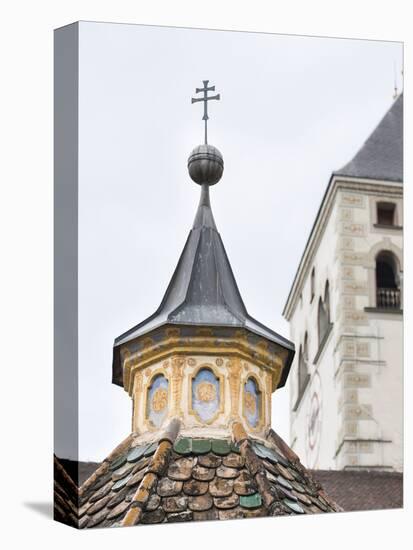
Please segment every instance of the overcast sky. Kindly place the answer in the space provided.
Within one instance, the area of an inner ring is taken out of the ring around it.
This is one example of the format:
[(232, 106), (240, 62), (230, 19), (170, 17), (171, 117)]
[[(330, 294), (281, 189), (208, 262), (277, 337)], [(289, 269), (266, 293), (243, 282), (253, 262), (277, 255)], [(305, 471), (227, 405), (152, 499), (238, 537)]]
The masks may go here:
[[(401, 88), (402, 46), (396, 43), (95, 23), (80, 23), (79, 146), (79, 352), (80, 460), (102, 460), (131, 430), (131, 400), (124, 390), (110, 383), (113, 339), (154, 312), (160, 303), (192, 224), (199, 198), (199, 187), (190, 180), (186, 166), (189, 152), (203, 140), (202, 106), (189, 100), (207, 78), (221, 95), (221, 102), (210, 102), (209, 141), (221, 150), (226, 165), (222, 180), (210, 190), (213, 213), (247, 309), (255, 318), (288, 338), (290, 329), (281, 314), (288, 292), (331, 172), (350, 160), (392, 103), (395, 70)], [(289, 441), (288, 388), (283, 388), (273, 395), (273, 428)]]

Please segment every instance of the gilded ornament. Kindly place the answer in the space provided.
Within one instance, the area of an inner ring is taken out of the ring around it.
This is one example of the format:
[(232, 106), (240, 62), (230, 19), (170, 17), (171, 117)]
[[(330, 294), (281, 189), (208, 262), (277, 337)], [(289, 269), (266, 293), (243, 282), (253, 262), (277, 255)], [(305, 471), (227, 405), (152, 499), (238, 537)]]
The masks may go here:
[(256, 414), (256, 401), (255, 397), (251, 392), (247, 391), (246, 390), (244, 397), (246, 411), (252, 416)]
[(176, 356), (174, 358), (173, 356), (172, 363), (173, 367), (180, 367), (184, 365), (185, 361), (184, 357)]
[(259, 340), (257, 344), (257, 348), (261, 350), (262, 351), (267, 351), (269, 347), (269, 343), (263, 340)]
[(214, 401), (216, 398), (216, 390), (215, 385), (209, 382), (201, 382), (197, 387), (196, 392), (198, 401), (207, 402)]
[(167, 328), (165, 332), (167, 337), (170, 338), (179, 338), (180, 334), (180, 329), (178, 328)]
[(246, 330), (237, 330), (235, 333), (236, 338), (240, 339), (241, 340), (247, 341), (247, 335), (245, 331)]
[(221, 358), (217, 358), (216, 361), (216, 365), (218, 366), (222, 366), (223, 364), (223, 359)]
[(241, 362), (239, 359), (235, 358), (231, 360), (227, 364), (230, 374), (229, 379), (231, 398), (231, 417), (238, 417), (240, 384)]
[(149, 348), (154, 344), (154, 340), (151, 338), (149, 337), (147, 337), (142, 340), (142, 347), (145, 349)]
[(190, 366), (195, 366), (196, 364), (196, 360), (193, 358), (191, 357), (187, 359), (187, 364)]
[(135, 389), (136, 393), (140, 393), (142, 389), (143, 386), (142, 373), (137, 373), (135, 379)]
[[(199, 338), (190, 338), (185, 339), (169, 340), (169, 349), (165, 340), (162, 344), (154, 341), (153, 346), (132, 354), (130, 358), (124, 362), (124, 387), (131, 394), (133, 388), (132, 383), (136, 371), (156, 364), (169, 358), (172, 366), (177, 363), (184, 365), (185, 361), (183, 356), (189, 353), (204, 354), (221, 356), (223, 350), (218, 347), (220, 343), (217, 338), (208, 338), (201, 342)], [(278, 382), (288, 354), (288, 350), (277, 349), (276, 355), (270, 349), (260, 350), (255, 346), (251, 346), (244, 330), (237, 330), (233, 338), (221, 340), (225, 343), (225, 353), (224, 364), (231, 365), (225, 358), (231, 356), (231, 363), (240, 359), (247, 361), (251, 360), (260, 367), (274, 371), (274, 389)]]
[(267, 388), (267, 392), (269, 396), (272, 392), (272, 377), (270, 373), (268, 373), (267, 376), (266, 380)]
[(197, 335), (206, 337), (210, 336), (213, 336), (213, 330), (209, 328), (199, 327), (201, 328), (197, 328), (196, 333)]
[(168, 399), (168, 394), (166, 389), (164, 388), (158, 388), (154, 393), (151, 400), (152, 408), (154, 412), (159, 412), (165, 409), (167, 405)]

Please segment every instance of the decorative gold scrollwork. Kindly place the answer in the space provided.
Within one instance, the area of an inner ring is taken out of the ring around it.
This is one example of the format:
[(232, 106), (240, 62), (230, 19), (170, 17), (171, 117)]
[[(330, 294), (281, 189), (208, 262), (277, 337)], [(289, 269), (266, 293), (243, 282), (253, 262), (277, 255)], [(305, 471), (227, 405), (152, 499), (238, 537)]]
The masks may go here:
[(256, 406), (256, 398), (251, 392), (247, 391), (246, 391), (244, 395), (245, 406), (246, 410), (249, 414), (254, 415), (256, 414), (257, 407)]
[(198, 400), (203, 402), (207, 402), (214, 401), (216, 397), (216, 389), (214, 385), (212, 383), (208, 382), (201, 382), (198, 386), (196, 390)]
[(155, 412), (159, 412), (163, 410), (164, 410), (167, 405), (168, 401), (168, 393), (166, 389), (164, 388), (158, 388), (154, 393), (152, 397), (152, 408)]

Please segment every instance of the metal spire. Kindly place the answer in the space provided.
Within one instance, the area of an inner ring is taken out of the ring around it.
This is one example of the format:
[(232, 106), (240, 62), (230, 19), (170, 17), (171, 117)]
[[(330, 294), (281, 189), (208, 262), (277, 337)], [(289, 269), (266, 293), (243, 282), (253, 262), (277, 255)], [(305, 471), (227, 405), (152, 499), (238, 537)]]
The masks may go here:
[(191, 98), (191, 103), (199, 102), (204, 101), (204, 114), (202, 120), (206, 121), (205, 122), (205, 144), (207, 144), (207, 122), (209, 118), (208, 115), (208, 107), (207, 102), (210, 100), (220, 100), (220, 94), (213, 96), (208, 96), (208, 91), (215, 91), (215, 86), (208, 87), (209, 80), (203, 80), (204, 88), (196, 88), (196, 94), (203, 92), (203, 97), (199, 98)]
[(129, 342), (137, 341), (146, 334), (174, 325), (183, 326), (186, 334), (197, 333), (199, 327), (214, 327), (217, 331), (221, 330), (224, 338), (233, 330), (244, 329), (253, 339), (262, 338), (275, 350), (281, 348), (286, 357), (279, 386), (284, 386), (294, 354), (294, 345), (250, 316), (244, 304), (220, 235), (215, 224), (209, 198), (209, 187), (216, 184), (222, 177), (224, 166), (223, 157), (217, 148), (207, 143), (208, 100), (220, 100), (220, 95), (208, 96), (208, 92), (215, 90), (215, 86), (208, 87), (209, 80), (205, 80), (204, 88), (196, 89), (196, 93), (203, 93), (203, 98), (192, 98), (192, 103), (204, 101), (205, 144), (198, 145), (191, 153), (188, 160), (188, 169), (191, 179), (201, 186), (201, 197), (193, 225), (173, 275), (159, 307), (152, 315), (115, 339), (113, 355), (112, 381), (116, 384), (123, 386), (123, 362), (120, 349)]

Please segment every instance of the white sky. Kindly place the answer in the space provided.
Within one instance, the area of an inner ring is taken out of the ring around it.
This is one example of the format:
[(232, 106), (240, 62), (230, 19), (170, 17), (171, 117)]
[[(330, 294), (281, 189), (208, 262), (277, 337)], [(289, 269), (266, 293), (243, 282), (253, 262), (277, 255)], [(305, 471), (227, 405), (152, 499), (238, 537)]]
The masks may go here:
[[(113, 339), (154, 312), (162, 299), (192, 224), (199, 198), (199, 187), (190, 180), (185, 166), (191, 149), (203, 141), (202, 106), (189, 101), (205, 78), (221, 93), (221, 102), (210, 102), (209, 142), (218, 147), (225, 158), (224, 178), (210, 191), (213, 213), (247, 309), (254, 317), (282, 335), (289, 336), (288, 325), (280, 315), (331, 172), (348, 162), (391, 105), (395, 70), (401, 88), (402, 45), (397, 43), (169, 28), (116, 24), (80, 23), (79, 238), (79, 354), (80, 460), (102, 460), (131, 430), (131, 400), (124, 390), (110, 383)], [(289, 441), (288, 387), (273, 394), (273, 429)]]

